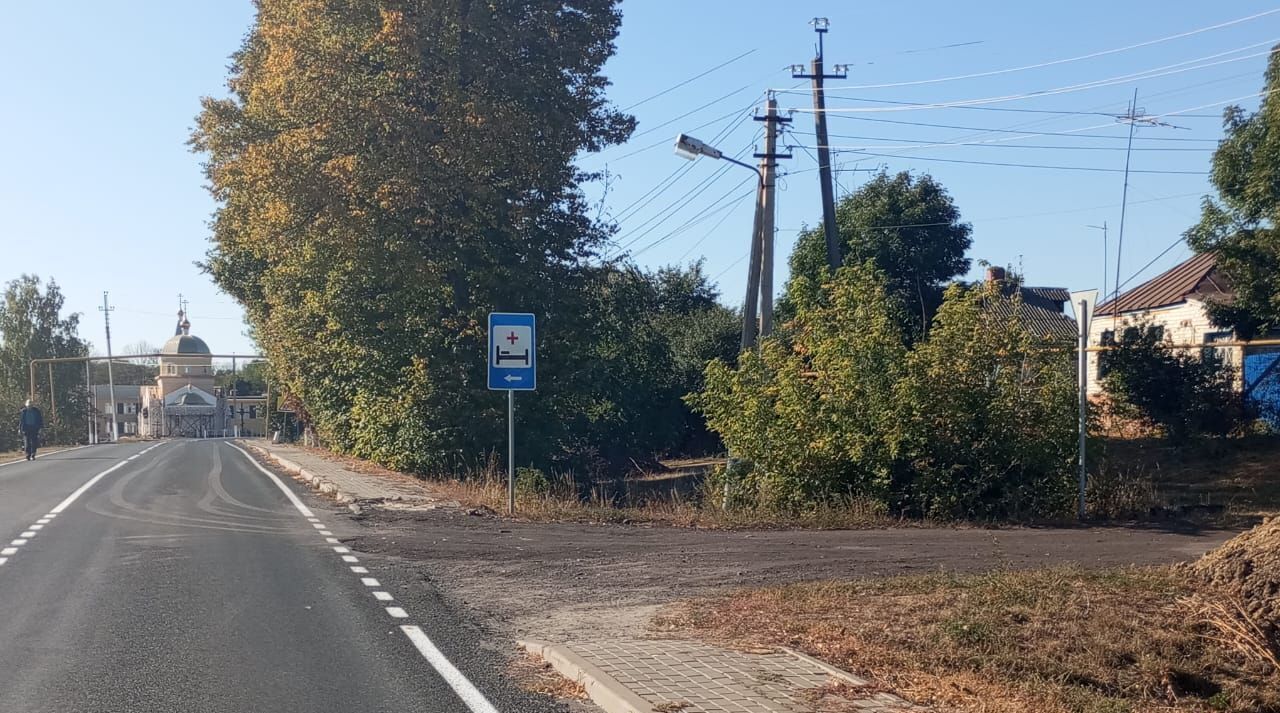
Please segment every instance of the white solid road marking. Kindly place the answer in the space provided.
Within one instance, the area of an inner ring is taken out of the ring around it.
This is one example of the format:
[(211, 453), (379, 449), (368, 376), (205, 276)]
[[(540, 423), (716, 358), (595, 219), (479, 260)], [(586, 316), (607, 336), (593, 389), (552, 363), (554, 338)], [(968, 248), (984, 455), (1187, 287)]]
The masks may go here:
[(344, 546), (336, 546), (332, 548), (334, 552), (341, 554), (345, 554), (350, 552), (350, 549)]
[(361, 580), (364, 585), (368, 587), (377, 587), (381, 586), (378, 580), (374, 578), (370, 577), (363, 577)]
[(394, 597), (390, 593), (383, 591), (376, 591), (372, 593), (376, 600), (383, 601), (393, 601)]
[(439, 650), (418, 626), (404, 625), (401, 629), (423, 656), (433, 667), (473, 713), (499, 713), (496, 709), (485, 697)]
[(408, 614), (403, 608), (397, 607), (387, 607), (386, 611), (392, 618), (408, 618)]
[(359, 562), (358, 558), (354, 556), (350, 555), (343, 555), (342, 558), (343, 561), (349, 563), (354, 563)]
[(350, 568), (353, 573), (360, 574), (368, 574), (369, 572), (367, 568), (362, 566), (354, 566)]
[(0, 549), (0, 555), (5, 556), (9, 556), (13, 555), (17, 553), (17, 547), (8, 547), (6, 548)]
[(245, 451), (236, 445), (227, 443), (233, 448), (241, 453), (247, 459), (260, 471), (271, 479), (284, 494), (294, 506), (304, 517), (309, 518), (315, 517), (314, 513), (272, 472), (264, 467)]

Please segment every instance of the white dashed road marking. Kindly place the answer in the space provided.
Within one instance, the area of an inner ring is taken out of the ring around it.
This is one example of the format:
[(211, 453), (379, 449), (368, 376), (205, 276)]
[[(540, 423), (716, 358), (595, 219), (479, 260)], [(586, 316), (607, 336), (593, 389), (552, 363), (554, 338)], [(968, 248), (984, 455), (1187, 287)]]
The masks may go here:
[[(473, 713), (499, 713), (496, 709), (465, 675), (453, 665), (418, 626), (407, 625), (399, 627), (422, 655)], [(316, 530), (331, 545), (339, 542), (326, 527), (276, 475), (262, 465), (245, 451), (234, 444), (229, 444), (243, 455), (260, 471), (269, 477)], [(349, 553), (350, 549), (344, 546), (333, 546), (333, 550), (348, 564), (358, 563), (359, 559)], [(396, 619), (407, 619), (410, 615), (401, 607), (394, 606), (385, 608), (386, 614)], [(374, 591), (373, 595), (378, 601), (387, 602), (394, 601), (394, 596), (385, 591)], [(381, 587), (377, 579), (370, 577), (361, 577), (361, 583), (368, 587)], [(370, 574), (365, 566), (350, 566), (351, 572), (361, 575)]]
[(0, 549), (0, 555), (6, 556), (10, 556), (16, 554), (18, 550), (16, 547), (9, 547)]

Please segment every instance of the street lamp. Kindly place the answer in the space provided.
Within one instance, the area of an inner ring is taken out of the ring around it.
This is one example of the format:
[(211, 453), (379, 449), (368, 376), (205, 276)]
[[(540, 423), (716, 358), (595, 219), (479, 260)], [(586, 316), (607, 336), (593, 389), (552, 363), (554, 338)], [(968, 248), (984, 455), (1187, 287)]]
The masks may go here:
[(675, 149), (676, 155), (691, 161), (700, 156), (727, 161), (751, 170), (757, 177), (757, 198), (753, 226), (746, 296), (744, 301), (743, 322), (741, 337), (741, 349), (745, 351), (755, 346), (756, 316), (763, 247), (761, 242), (762, 202), (764, 187), (764, 177), (762, 171), (758, 168), (725, 155), (718, 149), (700, 140), (681, 133), (677, 138)]
[(705, 156), (713, 159), (726, 161), (746, 168), (756, 173), (759, 182), (763, 184), (763, 176), (760, 170), (756, 167), (723, 154), (720, 150), (700, 140), (685, 134), (680, 134), (677, 138), (675, 149), (676, 155), (691, 161), (700, 156)]

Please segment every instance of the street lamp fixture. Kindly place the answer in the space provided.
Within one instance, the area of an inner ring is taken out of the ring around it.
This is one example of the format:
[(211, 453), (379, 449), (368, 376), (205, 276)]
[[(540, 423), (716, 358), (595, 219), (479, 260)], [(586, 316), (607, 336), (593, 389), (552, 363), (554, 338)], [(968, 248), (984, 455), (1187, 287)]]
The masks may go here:
[(763, 176), (758, 168), (754, 166), (724, 155), (722, 151), (700, 140), (685, 134), (680, 134), (677, 138), (675, 149), (675, 154), (688, 160), (694, 160), (700, 156), (705, 156), (713, 159), (722, 160), (744, 167), (756, 173), (761, 185), (763, 181)]

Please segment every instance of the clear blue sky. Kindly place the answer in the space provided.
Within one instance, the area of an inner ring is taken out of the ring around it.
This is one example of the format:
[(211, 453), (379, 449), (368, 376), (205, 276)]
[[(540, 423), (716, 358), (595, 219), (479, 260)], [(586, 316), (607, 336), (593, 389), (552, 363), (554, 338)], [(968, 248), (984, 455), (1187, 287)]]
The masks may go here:
[[(894, 3), (626, 0), (618, 55), (607, 66), (615, 102), (626, 108), (745, 52), (751, 53), (693, 82), (633, 108), (640, 127), (631, 143), (582, 160), (582, 165), (615, 174), (602, 208), (620, 220), (618, 239), (650, 267), (703, 257), (730, 304), (741, 300), (750, 219), (749, 172), (705, 159), (689, 164), (671, 154), (670, 142), (680, 130), (711, 140), (730, 153), (749, 150), (760, 125), (746, 117), (768, 89), (794, 87), (787, 65), (808, 62), (813, 51), (812, 15), (829, 16), (827, 62), (851, 64), (849, 80), (830, 82), (832, 144), (895, 157), (839, 152), (839, 192), (854, 190), (876, 166), (930, 172), (948, 188), (974, 231), (972, 258), (1023, 266), (1029, 282), (1079, 288), (1102, 286), (1102, 233), (1086, 226), (1109, 223), (1113, 271), (1123, 177), (1120, 173), (963, 164), (945, 160), (1124, 169), (1123, 139), (1126, 127), (1098, 114), (1041, 114), (954, 108), (842, 113), (904, 106), (857, 100), (942, 103), (1043, 92), (1162, 68), (1166, 75), (975, 107), (1122, 113), (1135, 87), (1147, 114), (1164, 114), (1258, 93), (1266, 58), (1259, 55), (1280, 38), (1280, 14), (1105, 56), (984, 77), (920, 84), (901, 83), (986, 72), (1086, 55), (1177, 34), (1274, 9), (1274, 3), (1079, 2), (1075, 3)], [(82, 333), (101, 347), (101, 291), (111, 290), (114, 344), (163, 341), (171, 332), (179, 291), (189, 299), (194, 328), (217, 352), (251, 351), (238, 306), (193, 266), (208, 248), (207, 220), (214, 206), (202, 186), (198, 159), (184, 145), (202, 94), (222, 94), (226, 63), (253, 19), (250, 2), (21, 3), (8, 8), (0, 30), (0, 57), (7, 78), (0, 89), (0, 200), (1, 280), (26, 272), (56, 278), (68, 296), (68, 308), (85, 314)], [(1126, 278), (1166, 248), (1196, 219), (1205, 176), (1135, 172), (1131, 180), (1122, 272)], [(1135, 171), (1205, 171), (1220, 128), (1218, 105), (1164, 119), (1177, 127), (1139, 128), (1132, 161)], [(779, 196), (777, 287), (785, 283), (786, 259), (799, 228), (821, 221), (816, 161), (797, 147)], [(789, 143), (812, 146), (812, 113), (795, 113)], [(1176, 246), (1146, 272), (1150, 275), (1188, 256), (1185, 246)], [(781, 108), (810, 109), (808, 94), (779, 94)], [(683, 172), (647, 204), (626, 210), (680, 168)], [(995, 133), (889, 123), (884, 120), (1003, 130)], [(1023, 138), (1009, 131), (1056, 132), (1066, 135)], [(964, 140), (978, 145), (921, 146)]]

